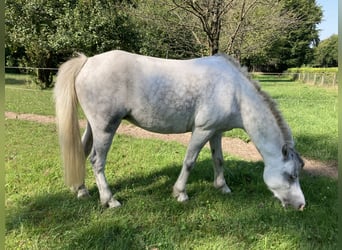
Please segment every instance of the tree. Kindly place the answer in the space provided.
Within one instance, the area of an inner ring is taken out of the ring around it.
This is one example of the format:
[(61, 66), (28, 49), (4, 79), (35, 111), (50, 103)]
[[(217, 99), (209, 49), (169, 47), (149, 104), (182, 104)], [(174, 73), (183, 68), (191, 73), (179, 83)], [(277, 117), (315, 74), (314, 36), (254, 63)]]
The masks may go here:
[(338, 35), (335, 34), (320, 42), (316, 48), (314, 50), (314, 57), (313, 64), (314, 66), (323, 67), (337, 67), (338, 65)]
[(90, 1), (79, 1), (74, 5), (70, 4), (65, 8), (64, 17), (56, 20), (57, 26), (57, 30), (54, 38), (53, 47), (55, 51), (64, 52), (69, 55), (75, 51), (80, 51), (88, 55), (92, 55), (115, 49), (131, 50), (133, 53), (139, 49), (139, 34), (137, 30), (137, 26), (133, 23), (129, 14), (131, 6), (123, 1), (119, 2), (110, 0)]
[[(6, 37), (6, 52), (10, 52), (12, 54), (16, 54), (19, 50), (21, 58), (18, 58), (18, 62), (20, 66), (24, 66), (44, 68), (54, 67), (56, 62), (53, 53), (50, 40), (56, 32), (56, 27), (54, 24), (55, 17), (54, 10), (59, 9), (63, 6), (63, 1), (35, 1), (13, 0), (8, 0), (6, 3), (5, 13)], [(37, 75), (37, 81), (44, 87), (48, 87), (52, 81), (52, 75), (50, 71), (39, 69), (34, 73)]]
[(298, 21), (296, 14), (291, 11), (283, 11), (283, 3), (280, 1), (256, 0), (242, 0), (240, 1), (235, 1), (231, 8), (227, 13), (224, 20), (222, 42), (223, 46), (222, 50), (238, 59), (239, 61), (246, 62), (252, 58), (258, 56), (261, 58), (265, 58), (265, 52), (271, 43), (277, 40), (280, 34), (289, 27), (294, 27), (297, 25)]
[(216, 54), (219, 50), (219, 45), (222, 21), (224, 14), (228, 11), (234, 0), (225, 0), (227, 1), (219, 0), (200, 1), (188, 0), (173, 0), (173, 3), (179, 8), (193, 15), (198, 18), (202, 25), (203, 30), (207, 36), (208, 40), (210, 53), (211, 55)]
[(317, 6), (315, 0), (282, 0), (284, 3), (283, 11), (291, 11), (297, 14), (299, 22), (293, 27), (289, 27), (283, 30), (282, 34), (280, 34), (277, 40), (270, 44), (269, 48), (266, 52), (266, 56), (273, 65), (271, 65), (274, 71), (282, 71), (290, 67), (299, 67), (312, 61), (313, 54), (313, 50), (312, 48), (318, 44), (319, 40), (317, 25), (322, 20), (322, 12), (321, 7)]
[[(6, 64), (45, 68), (55, 67), (68, 58), (76, 51), (91, 55), (114, 49), (121, 49), (153, 56), (175, 58), (194, 57), (217, 53), (219, 50), (228, 53), (250, 68), (259, 69), (275, 70), (279, 71), (291, 66), (299, 66), (312, 60), (314, 46), (318, 43), (318, 33), (316, 25), (321, 20), (322, 12), (313, 0), (167, 0), (163, 1), (153, 0), (100, 0), (96, 1), (90, 0), (7, 0), (5, 12), (6, 16), (6, 35), (5, 39), (6, 59)], [(50, 71), (38, 70), (37, 76), (43, 87), (50, 87), (52, 80)]]
[[(208, 40), (209, 54), (213, 54), (220, 50), (232, 55), (240, 61), (245, 63), (249, 66), (256, 65), (268, 65), (269, 60), (274, 69), (283, 68), (293, 64), (300, 65), (310, 57), (310, 45), (316, 42), (317, 34), (317, 30), (314, 26), (321, 20), (321, 13), (320, 8), (316, 6), (314, 0), (307, 1), (303, 0), (296, 1), (292, 0), (281, 0), (277, 1), (267, 0), (195, 0), (171, 0), (176, 7), (173, 11), (183, 18), (183, 23), (197, 22), (194, 27), (200, 24), (202, 28), (202, 32), (196, 29), (194, 34), (200, 42), (203, 32)], [(186, 12), (188, 16), (184, 17), (180, 12)], [(303, 27), (309, 27), (309, 31), (303, 31)], [(283, 53), (282, 59), (278, 55)], [(189, 15), (195, 17), (190, 19)], [(311, 8), (309, 11), (305, 8)]]
[(68, 58), (76, 51), (83, 52), (90, 55), (117, 48), (135, 51), (139, 48), (139, 37), (135, 24), (131, 22), (128, 9), (131, 8), (131, 1), (116, 1), (106, 0), (94, 1), (86, 0), (72, 1), (62, 0), (58, 1), (50, 0), (32, 0), (28, 1), (20, 0), (8, 0), (6, 3), (6, 27), (7, 31), (6, 42), (6, 51), (12, 55), (19, 51), (23, 51), (18, 61), (19, 65), (40, 68), (35, 73), (37, 78), (37, 82), (44, 88), (51, 87), (52, 83), (52, 73), (48, 70), (40, 69), (55, 67)]
[(158, 0), (147, 0), (143, 1), (139, 1), (136, 8), (131, 12), (132, 17), (139, 27), (141, 40), (139, 53), (146, 55), (177, 59), (202, 56), (206, 54), (207, 46), (203, 44), (202, 37), (197, 35), (201, 30), (194, 24), (193, 17), (182, 11), (180, 12), (175, 10), (175, 7), (171, 0), (160, 1)]

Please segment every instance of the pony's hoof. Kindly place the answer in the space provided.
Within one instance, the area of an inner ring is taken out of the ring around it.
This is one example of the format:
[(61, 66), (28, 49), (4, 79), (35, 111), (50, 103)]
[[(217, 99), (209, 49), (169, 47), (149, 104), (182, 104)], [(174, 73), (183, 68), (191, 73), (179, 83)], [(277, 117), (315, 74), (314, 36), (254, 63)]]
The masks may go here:
[(227, 185), (225, 181), (223, 182), (218, 182), (214, 181), (214, 187), (218, 190), (220, 190), (223, 194), (227, 194), (232, 192), (231, 191), (229, 187)]
[(79, 189), (77, 193), (77, 198), (80, 199), (85, 199), (90, 197), (90, 195), (87, 189), (85, 188), (81, 188), (83, 189)]
[(187, 194), (185, 193), (187, 192), (173, 192), (173, 196), (178, 199), (176, 200), (179, 202), (184, 202), (188, 200), (189, 200), (189, 198)]
[(177, 201), (180, 202), (184, 202), (188, 200), (189, 198), (186, 192), (184, 191), (179, 191), (175, 186), (173, 189), (173, 197), (177, 198)]
[(121, 206), (121, 203), (115, 199), (113, 198), (112, 197), (108, 203), (107, 202), (108, 208), (116, 208)]
[(218, 189), (221, 190), (222, 193), (225, 194), (231, 193), (231, 189), (226, 185), (225, 185), (222, 187)]
[(181, 192), (177, 198), (177, 201), (180, 202), (185, 202), (189, 200), (189, 198), (187, 194), (183, 192), (182, 194)]

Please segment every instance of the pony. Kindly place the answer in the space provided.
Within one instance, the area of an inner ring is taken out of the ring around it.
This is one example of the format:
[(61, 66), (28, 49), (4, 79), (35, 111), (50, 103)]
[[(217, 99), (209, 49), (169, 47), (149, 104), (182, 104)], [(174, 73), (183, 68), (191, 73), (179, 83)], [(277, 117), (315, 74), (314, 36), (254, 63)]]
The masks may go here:
[[(92, 165), (102, 205), (112, 208), (122, 205), (113, 196), (105, 176), (106, 157), (117, 129), (123, 119), (146, 130), (159, 133), (179, 133), (192, 132), (180, 173), (173, 187), (173, 195), (180, 203), (189, 199), (186, 190), (186, 183), (201, 149), (209, 141), (214, 167), (214, 187), (224, 193), (232, 192), (225, 181), (223, 167), (224, 163), (221, 145), (222, 132), (237, 128), (244, 129), (256, 146), (264, 161), (263, 179), (266, 185), (281, 202), (284, 207), (290, 205), (299, 210), (304, 210), (305, 199), (299, 183), (299, 173), (305, 164), (295, 149), (291, 131), (272, 98), (262, 89), (235, 60), (227, 55), (221, 54), (199, 58), (182, 60), (163, 59), (139, 55), (118, 50), (114, 50), (90, 57), (80, 54), (61, 65), (58, 72), (54, 92), (57, 125), (64, 169), (65, 183), (77, 193), (78, 198), (87, 197), (89, 193), (85, 185), (85, 163), (88, 156)], [(81, 138), (78, 120), (78, 105), (82, 108), (87, 120), (85, 132)]]

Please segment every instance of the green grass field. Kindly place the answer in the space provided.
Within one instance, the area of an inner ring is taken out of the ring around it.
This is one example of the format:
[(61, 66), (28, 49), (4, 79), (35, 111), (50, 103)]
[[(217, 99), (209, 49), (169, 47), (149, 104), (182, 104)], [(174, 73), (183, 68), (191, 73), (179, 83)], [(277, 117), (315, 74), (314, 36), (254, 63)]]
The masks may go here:
[[(302, 175), (301, 184), (308, 204), (303, 213), (291, 209), (285, 210), (267, 189), (262, 179), (263, 164), (243, 161), (225, 154), (225, 175), (233, 194), (224, 196), (212, 187), (213, 173), (209, 149), (205, 149), (201, 152), (197, 164), (190, 177), (187, 187), (190, 199), (186, 204), (178, 204), (171, 195), (172, 186), (178, 176), (186, 148), (180, 144), (156, 140), (138, 139), (120, 135), (115, 138), (107, 160), (107, 176), (112, 189), (116, 191), (116, 196), (124, 205), (118, 209), (103, 209), (99, 203), (99, 197), (92, 172), (89, 164), (86, 182), (90, 189), (91, 199), (79, 201), (63, 184), (56, 129), (53, 124), (45, 125), (26, 121), (6, 120), (5, 162), (6, 170), (6, 202), (5, 206), (6, 220), (6, 249), (311, 249), (337, 249), (337, 181), (324, 177), (311, 176), (307, 174)], [(324, 160), (337, 159), (337, 131), (327, 142), (327, 147), (335, 148), (336, 155), (327, 156), (327, 149), (321, 149), (323, 134), (335, 133), (333, 107), (337, 93), (333, 90), (312, 87), (290, 82), (281, 82), (267, 79), (261, 83), (279, 103), (297, 138), (299, 148), (303, 149), (305, 156), (310, 156), (312, 150), (317, 151), (314, 156), (318, 158), (322, 155)], [(6, 85), (6, 111), (54, 115), (51, 91), (32, 91), (10, 83)], [(310, 117), (295, 113), (307, 113), (301, 110), (305, 105), (311, 107)], [(315, 142), (316, 137), (321, 141)], [(302, 99), (296, 100), (299, 95)], [(293, 102), (297, 103), (294, 109)]]

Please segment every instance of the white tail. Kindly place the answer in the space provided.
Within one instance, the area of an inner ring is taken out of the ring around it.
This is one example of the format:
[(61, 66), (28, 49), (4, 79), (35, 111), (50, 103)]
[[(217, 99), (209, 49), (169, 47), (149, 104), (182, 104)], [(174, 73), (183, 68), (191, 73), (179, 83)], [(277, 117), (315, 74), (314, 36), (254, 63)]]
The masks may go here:
[(56, 109), (56, 118), (60, 144), (64, 169), (64, 176), (66, 185), (76, 190), (82, 185), (84, 184), (85, 176), (85, 156), (81, 138), (77, 111), (78, 101), (75, 89), (75, 80), (78, 74), (87, 60), (85, 55), (80, 54), (79, 56), (68, 61), (61, 65), (58, 72), (56, 86), (55, 84), (54, 93)]

